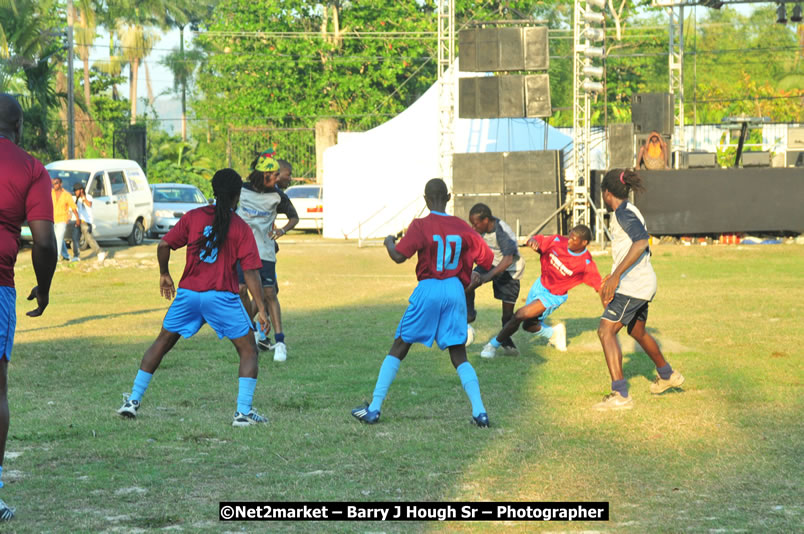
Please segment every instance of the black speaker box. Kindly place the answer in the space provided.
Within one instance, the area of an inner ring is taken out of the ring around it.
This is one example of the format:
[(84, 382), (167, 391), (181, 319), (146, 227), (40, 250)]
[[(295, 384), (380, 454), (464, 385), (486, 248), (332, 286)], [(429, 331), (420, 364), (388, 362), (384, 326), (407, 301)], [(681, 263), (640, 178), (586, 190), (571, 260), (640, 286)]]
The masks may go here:
[(459, 79), (459, 109), (458, 114), (460, 118), (525, 118), (525, 76), (490, 76), (488, 77), (463, 78)]
[(607, 145), (609, 161), (608, 168), (627, 168), (634, 167), (636, 154), (634, 152), (634, 131), (632, 123), (625, 123), (621, 124), (609, 124)]
[(454, 215), (468, 221), (470, 211), (473, 206), (478, 203), (486, 204), (490, 209), (493, 215), (506, 221), (505, 202), (505, 196), (500, 195), (465, 196), (457, 195), (454, 198)]
[(696, 168), (713, 168), (717, 167), (717, 158), (715, 153), (705, 152), (682, 152), (681, 155), (680, 167), (693, 169)]
[(526, 112), (525, 116), (530, 118), (537, 117), (549, 117), (552, 115), (549, 74), (539, 74), (537, 75), (529, 75), (524, 77), (525, 91), (525, 108)]
[(549, 61), (548, 32), (547, 27), (541, 26), (537, 27), (526, 27), (523, 31), (524, 49), (525, 53), (524, 60), (524, 70), (533, 71), (549, 69)]
[(143, 170), (146, 170), (147, 156), (147, 135), (145, 127), (135, 127), (128, 128), (125, 135), (127, 154), (127, 159), (133, 160), (137, 162)]
[(547, 70), (549, 66), (547, 27), (493, 27), (491, 28), (473, 28), (461, 30), (458, 36), (460, 69), (465, 72), (504, 72), (528, 70)]
[(770, 152), (743, 152), (741, 156), (742, 167), (769, 167), (771, 158)]
[(635, 134), (648, 134), (655, 131), (667, 136), (673, 135), (674, 126), (674, 112), (673, 95), (669, 93), (641, 93), (632, 95), (631, 100), (632, 121)]
[(453, 184), (452, 189), (455, 194), (477, 194), (502, 193), (504, 189), (503, 157), (505, 153), (499, 152), (489, 153), (457, 153), (453, 155)]

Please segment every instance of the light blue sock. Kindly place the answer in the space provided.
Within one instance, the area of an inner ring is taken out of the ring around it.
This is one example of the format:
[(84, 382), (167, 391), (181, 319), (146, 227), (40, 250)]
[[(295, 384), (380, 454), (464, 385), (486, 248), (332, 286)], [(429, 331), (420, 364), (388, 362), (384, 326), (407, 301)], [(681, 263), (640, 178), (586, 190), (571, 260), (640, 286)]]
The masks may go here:
[(501, 346), (501, 342), (497, 340), (497, 339), (496, 335), (495, 337), (491, 339), (489, 343), (495, 348), (499, 348)]
[(543, 338), (548, 339), (552, 337), (553, 333), (553, 328), (543, 323), (541, 323), (541, 329), (537, 332), (534, 334), (536, 335)]
[(393, 356), (389, 355), (383, 361), (374, 390), (372, 402), (369, 406), (369, 410), (374, 411), (380, 411), (383, 402), (401, 364), (401, 360)]
[(129, 400), (140, 402), (148, 386), (153, 375), (152, 373), (148, 373), (140, 369), (138, 372), (134, 382)]
[(252, 408), (253, 396), (257, 381), (257, 378), (239, 377), (239, 388), (237, 400), (237, 411), (244, 414), (248, 414)]
[(0, 466), (0, 487), (1, 489), (4, 485), (1, 478), (2, 476), (2, 466)]
[(486, 410), (483, 404), (480, 392), (479, 383), (476, 373), (471, 364), (468, 361), (458, 366), (456, 370), (461, 381), (463, 387), (472, 405), (472, 413), (473, 417), (477, 417), (481, 413), (485, 413)]

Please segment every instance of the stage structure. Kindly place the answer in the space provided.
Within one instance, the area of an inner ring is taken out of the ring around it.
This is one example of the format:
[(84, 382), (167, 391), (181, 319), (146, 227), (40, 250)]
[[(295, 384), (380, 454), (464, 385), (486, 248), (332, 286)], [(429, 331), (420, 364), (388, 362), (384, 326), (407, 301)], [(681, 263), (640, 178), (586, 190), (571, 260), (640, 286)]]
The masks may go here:
[[(581, 223), (591, 227), (590, 206), (595, 209), (596, 221), (596, 240), (602, 243), (603, 229), (602, 206), (595, 206), (590, 198), (591, 168), (590, 152), (591, 134), (590, 94), (604, 92), (604, 69), (600, 64), (605, 56), (605, 33), (603, 29), (606, 0), (575, 0), (573, 20), (573, 169), (566, 173), (566, 187), (572, 227)], [(603, 46), (594, 46), (601, 41)], [(592, 7), (602, 10), (596, 12)]]
[(439, 93), (438, 105), (439, 125), (439, 170), (440, 176), (451, 189), (452, 185), (452, 161), (454, 150), (455, 90), (455, 79), (457, 75), (455, 64), (455, 35), (454, 0), (438, 0), (437, 13), (438, 39), (437, 46), (438, 56), (437, 61)]

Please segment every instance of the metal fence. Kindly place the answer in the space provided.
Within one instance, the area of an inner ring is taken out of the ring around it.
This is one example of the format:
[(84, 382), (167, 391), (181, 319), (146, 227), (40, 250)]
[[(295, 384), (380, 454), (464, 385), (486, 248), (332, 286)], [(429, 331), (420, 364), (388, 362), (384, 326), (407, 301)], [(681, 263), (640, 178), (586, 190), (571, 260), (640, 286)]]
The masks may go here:
[(316, 175), (315, 132), (314, 128), (275, 128), (267, 126), (265, 127), (229, 127), (227, 135), (227, 153), (228, 165), (245, 176), (249, 175), (251, 162), (262, 152), (271, 147), (276, 151), (278, 157), (288, 161), (293, 167), (293, 178), (298, 180), (315, 181)]

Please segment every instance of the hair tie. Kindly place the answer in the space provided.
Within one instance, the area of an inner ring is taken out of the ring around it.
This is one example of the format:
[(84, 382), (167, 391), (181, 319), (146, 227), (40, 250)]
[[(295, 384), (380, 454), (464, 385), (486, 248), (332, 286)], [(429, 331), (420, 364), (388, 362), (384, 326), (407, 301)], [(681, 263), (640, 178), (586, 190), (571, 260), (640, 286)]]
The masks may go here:
[(626, 171), (622, 171), (619, 177), (619, 180), (624, 186), (625, 184), (623, 177), (624, 179), (624, 172)]

